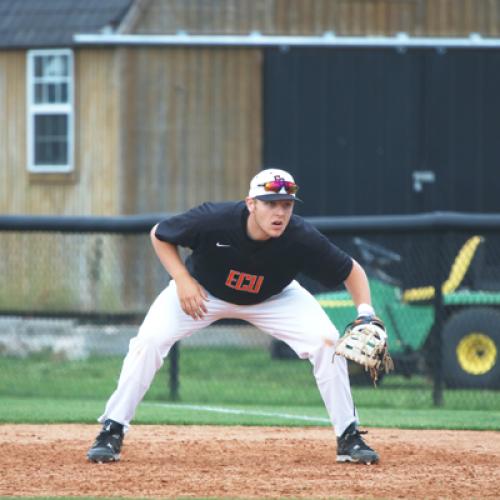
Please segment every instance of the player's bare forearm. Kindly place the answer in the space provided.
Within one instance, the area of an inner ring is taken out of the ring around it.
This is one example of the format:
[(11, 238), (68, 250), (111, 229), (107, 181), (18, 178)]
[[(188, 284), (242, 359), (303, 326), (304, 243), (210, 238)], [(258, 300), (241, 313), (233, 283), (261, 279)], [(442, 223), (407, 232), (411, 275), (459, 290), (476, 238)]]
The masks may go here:
[(155, 234), (157, 225), (150, 232), (152, 245), (160, 261), (177, 285), (177, 292), (181, 307), (185, 313), (196, 319), (201, 318), (207, 311), (206, 307), (204, 303), (208, 298), (206, 292), (203, 288), (190, 274), (179, 254), (177, 246), (173, 244), (159, 240)]
[(344, 284), (350, 294), (355, 305), (357, 307), (361, 304), (371, 304), (371, 296), (369, 284), (367, 276), (362, 267), (353, 258), (353, 266), (351, 271)]

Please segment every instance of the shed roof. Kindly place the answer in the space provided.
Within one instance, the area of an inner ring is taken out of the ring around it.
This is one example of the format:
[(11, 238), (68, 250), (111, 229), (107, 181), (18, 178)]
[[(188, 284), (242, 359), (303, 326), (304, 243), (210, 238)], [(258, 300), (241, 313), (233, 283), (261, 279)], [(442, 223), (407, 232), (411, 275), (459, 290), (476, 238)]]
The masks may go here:
[(114, 30), (119, 24), (129, 9), (134, 0), (0, 0), (0, 47), (19, 48), (73, 46), (73, 34), (78, 33), (99, 33), (108, 27)]

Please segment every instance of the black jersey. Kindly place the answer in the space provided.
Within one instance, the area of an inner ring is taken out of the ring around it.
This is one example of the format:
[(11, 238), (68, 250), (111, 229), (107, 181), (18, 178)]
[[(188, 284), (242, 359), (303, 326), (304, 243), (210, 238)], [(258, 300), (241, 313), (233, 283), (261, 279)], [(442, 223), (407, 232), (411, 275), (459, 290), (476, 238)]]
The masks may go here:
[(155, 232), (157, 239), (193, 249), (186, 261), (187, 268), (195, 279), (214, 296), (231, 303), (246, 305), (259, 303), (280, 292), (301, 272), (329, 287), (336, 287), (346, 279), (352, 268), (352, 259), (345, 253), (333, 244), (312, 225), (297, 215), (293, 215), (288, 226), (280, 237), (262, 241), (254, 241), (247, 235), (246, 226), (249, 213), (244, 202), (205, 203), (186, 212), (162, 221)]

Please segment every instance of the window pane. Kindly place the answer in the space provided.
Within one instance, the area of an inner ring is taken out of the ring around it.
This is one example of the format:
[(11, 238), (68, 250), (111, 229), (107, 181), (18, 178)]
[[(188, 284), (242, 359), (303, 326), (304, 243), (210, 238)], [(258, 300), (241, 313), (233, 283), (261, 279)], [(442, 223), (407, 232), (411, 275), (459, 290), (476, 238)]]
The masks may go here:
[(68, 94), (68, 85), (69, 84), (64, 83), (60, 84), (60, 100), (59, 102), (63, 103), (67, 103), (69, 99)]
[(48, 95), (48, 102), (51, 103), (55, 103), (56, 101), (56, 84), (49, 84), (47, 85)]
[(42, 77), (47, 76), (48, 76), (49, 72), (49, 67), (50, 61), (49, 56), (41, 56), (43, 63), (43, 68)]
[(68, 56), (66, 55), (62, 55), (61, 57), (60, 55), (61, 65), (61, 75), (66, 77), (69, 76), (69, 71)]
[(35, 56), (34, 61), (35, 68), (34, 69), (34, 73), (35, 77), (39, 77), (43, 76), (43, 58), (40, 56)]
[(67, 165), (68, 161), (68, 119), (67, 115), (57, 114), (49, 115), (36, 115), (34, 122), (35, 152), (35, 165)]
[(68, 103), (68, 83), (35, 83), (34, 102), (36, 104), (59, 103)]
[(44, 85), (39, 83), (36, 83), (35, 85), (34, 102), (38, 104), (44, 102)]
[(48, 56), (44, 56), (45, 61), (44, 68), (44, 76), (53, 77), (64, 76), (68, 76), (68, 70), (67, 55), (50, 55)]

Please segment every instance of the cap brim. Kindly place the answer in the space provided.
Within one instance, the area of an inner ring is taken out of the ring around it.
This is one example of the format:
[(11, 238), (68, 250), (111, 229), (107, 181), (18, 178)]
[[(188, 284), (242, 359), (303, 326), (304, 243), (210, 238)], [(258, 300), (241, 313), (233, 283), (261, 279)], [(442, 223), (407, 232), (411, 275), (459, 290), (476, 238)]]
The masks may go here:
[(287, 194), (281, 194), (278, 193), (274, 194), (270, 194), (255, 196), (255, 200), (256, 199), (263, 201), (272, 201), (289, 200), (302, 202), (302, 200), (297, 197), (293, 195)]

